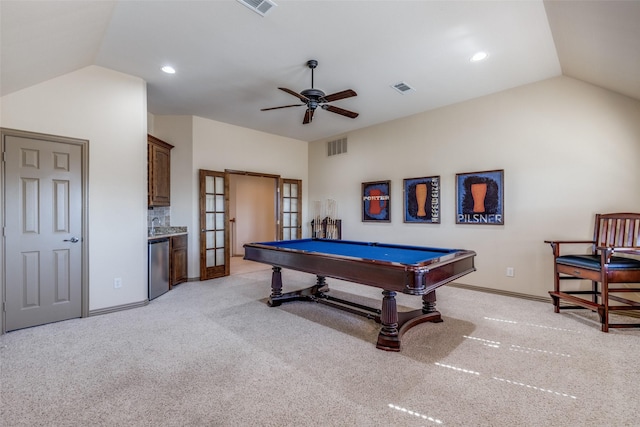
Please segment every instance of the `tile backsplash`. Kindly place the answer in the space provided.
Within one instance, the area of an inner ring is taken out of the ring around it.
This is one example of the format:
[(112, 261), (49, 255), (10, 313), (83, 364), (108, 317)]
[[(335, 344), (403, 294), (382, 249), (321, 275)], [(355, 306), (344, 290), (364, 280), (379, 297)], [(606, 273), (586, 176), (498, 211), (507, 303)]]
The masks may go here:
[(158, 221), (156, 221), (155, 226), (168, 227), (171, 225), (170, 219), (170, 215), (171, 211), (170, 207), (155, 207), (153, 208), (149, 208), (148, 213), (148, 227), (152, 227), (152, 222), (154, 218), (158, 218)]

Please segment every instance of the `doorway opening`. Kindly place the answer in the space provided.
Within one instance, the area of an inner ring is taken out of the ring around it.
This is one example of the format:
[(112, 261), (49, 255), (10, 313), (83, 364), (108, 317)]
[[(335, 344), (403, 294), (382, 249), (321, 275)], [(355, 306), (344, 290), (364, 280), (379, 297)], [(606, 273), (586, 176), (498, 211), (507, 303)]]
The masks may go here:
[(244, 249), (244, 243), (273, 241), (277, 239), (277, 215), (278, 177), (243, 174), (229, 173), (229, 212), (231, 227), (231, 257), (244, 257)]
[(279, 177), (275, 176), (243, 172), (229, 172), (229, 207), (230, 229), (230, 247), (231, 251), (230, 268), (230, 275), (270, 269), (268, 265), (243, 260), (245, 243), (271, 241), (278, 240), (278, 199)]
[(227, 170), (223, 172), (200, 169), (200, 281), (234, 274), (232, 263), (238, 265), (244, 254), (244, 244), (280, 240), (290, 240), (302, 238), (302, 180), (282, 178), (278, 175), (241, 171)]

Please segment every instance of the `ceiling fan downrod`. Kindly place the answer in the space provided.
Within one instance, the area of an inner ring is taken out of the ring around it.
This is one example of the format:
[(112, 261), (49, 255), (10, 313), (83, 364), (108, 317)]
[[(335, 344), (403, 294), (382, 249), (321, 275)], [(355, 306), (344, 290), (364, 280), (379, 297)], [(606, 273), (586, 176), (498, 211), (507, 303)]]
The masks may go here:
[(308, 61), (307, 62), (307, 66), (311, 69), (312, 73), (311, 80), (311, 88), (314, 88), (314, 70), (317, 66), (318, 65), (318, 61), (316, 60), (310, 60)]

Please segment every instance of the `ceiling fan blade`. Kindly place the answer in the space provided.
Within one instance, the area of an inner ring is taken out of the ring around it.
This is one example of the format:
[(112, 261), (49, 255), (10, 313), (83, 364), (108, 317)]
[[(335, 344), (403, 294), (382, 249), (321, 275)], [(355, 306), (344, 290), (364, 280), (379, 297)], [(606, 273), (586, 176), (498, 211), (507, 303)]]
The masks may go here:
[(322, 108), (331, 112), (335, 113), (354, 119), (359, 115), (358, 113), (347, 110), (337, 107), (330, 105), (322, 105)]
[(355, 96), (357, 96), (357, 93), (351, 89), (348, 89), (343, 91), (328, 95), (322, 97), (323, 102), (330, 102)]
[(266, 108), (261, 109), (260, 111), (265, 111), (277, 109), (293, 107), (302, 106), (307, 104), (291, 104), (293, 105), (288, 105), (276, 107)]
[(303, 120), (303, 124), (307, 124), (311, 122), (313, 118), (314, 112), (315, 111), (314, 109), (310, 109), (308, 108), (305, 113), (304, 119)]
[(280, 90), (287, 92), (287, 93), (296, 97), (305, 103), (309, 101), (306, 97), (294, 91), (287, 88), (279, 87)]

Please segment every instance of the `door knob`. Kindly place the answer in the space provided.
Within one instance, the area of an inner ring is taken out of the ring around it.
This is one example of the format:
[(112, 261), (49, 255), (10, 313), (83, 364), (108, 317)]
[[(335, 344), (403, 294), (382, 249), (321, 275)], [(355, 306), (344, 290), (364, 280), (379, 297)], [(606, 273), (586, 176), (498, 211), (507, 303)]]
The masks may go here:
[(80, 240), (76, 237), (71, 237), (70, 239), (66, 239), (62, 241), (68, 242), (75, 243), (79, 241)]

